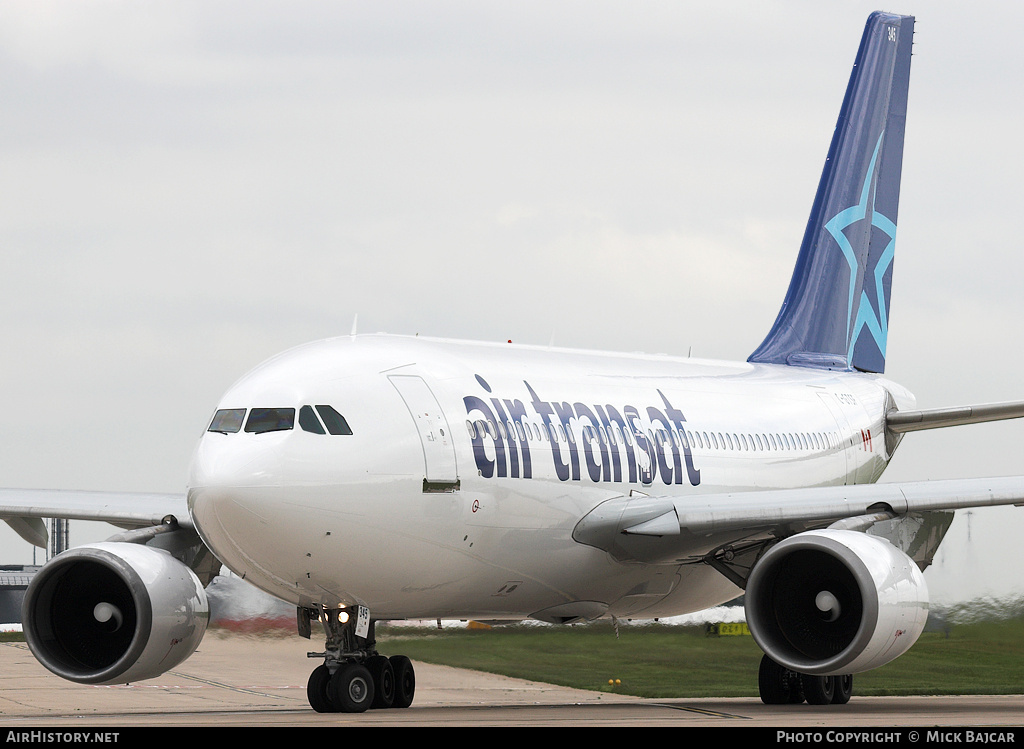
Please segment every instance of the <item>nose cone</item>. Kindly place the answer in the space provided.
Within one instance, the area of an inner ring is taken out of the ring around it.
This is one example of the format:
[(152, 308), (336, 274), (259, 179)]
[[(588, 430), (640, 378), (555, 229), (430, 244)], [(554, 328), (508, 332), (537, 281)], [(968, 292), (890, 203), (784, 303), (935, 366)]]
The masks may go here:
[(263, 510), (267, 507), (266, 493), (280, 486), (281, 446), (282, 437), (264, 434), (264, 440), (246, 439), (243, 435), (207, 432), (201, 439), (196, 449), (191, 466), (188, 498), (189, 510), (197, 530), (204, 541), (229, 568), (241, 574), (250, 566), (249, 558), (253, 549), (258, 549), (271, 532), (272, 520)]

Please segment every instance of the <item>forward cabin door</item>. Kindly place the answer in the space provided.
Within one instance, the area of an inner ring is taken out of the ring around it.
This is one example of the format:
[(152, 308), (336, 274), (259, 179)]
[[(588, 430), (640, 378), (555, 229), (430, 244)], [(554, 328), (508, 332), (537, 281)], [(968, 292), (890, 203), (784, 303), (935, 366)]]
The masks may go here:
[(413, 375), (388, 375), (389, 379), (403, 399), (416, 426), (423, 450), (425, 469), (423, 492), (449, 492), (459, 490), (459, 484), (454, 441), (447, 421), (435, 396), (427, 384), (421, 377)]

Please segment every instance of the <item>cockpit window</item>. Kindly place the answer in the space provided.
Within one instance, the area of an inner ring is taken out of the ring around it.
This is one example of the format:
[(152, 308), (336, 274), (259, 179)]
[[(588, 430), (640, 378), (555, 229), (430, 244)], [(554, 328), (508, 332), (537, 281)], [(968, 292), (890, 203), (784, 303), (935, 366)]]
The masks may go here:
[(225, 409), (217, 410), (207, 431), (225, 433), (236, 433), (241, 429), (246, 409)]
[(299, 425), (304, 431), (322, 435), (326, 433), (324, 429), (311, 406), (307, 405), (301, 408), (299, 412)]
[(245, 425), (245, 432), (252, 433), (262, 433), (276, 431), (290, 430), (294, 428), (295, 408), (253, 408)]
[(317, 405), (316, 409), (320, 416), (329, 433), (333, 435), (351, 435), (352, 431), (344, 417), (339, 413), (330, 405)]

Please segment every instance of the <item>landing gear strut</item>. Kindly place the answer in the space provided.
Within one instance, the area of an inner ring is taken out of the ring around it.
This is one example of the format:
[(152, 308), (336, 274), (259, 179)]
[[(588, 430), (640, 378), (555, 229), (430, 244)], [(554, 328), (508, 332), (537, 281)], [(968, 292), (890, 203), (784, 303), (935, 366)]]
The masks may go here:
[(313, 670), (307, 684), (307, 695), (310, 706), (317, 712), (338, 712), (357, 713), (372, 708), (404, 708), (412, 704), (415, 690), (415, 676), (412, 662), (405, 656), (386, 657), (376, 652), (375, 621), (369, 619), (367, 610), (323, 609), (319, 612), (299, 608), (299, 633), (308, 638), (311, 618), (319, 618), (326, 634), (325, 652), (309, 653), (309, 657), (324, 657), (324, 663)]
[(852, 696), (853, 684), (853, 675), (829, 676), (813, 676), (792, 671), (777, 663), (765, 654), (761, 661), (759, 671), (759, 691), (762, 702), (766, 704), (799, 704), (805, 701), (809, 704), (821, 705), (830, 704), (846, 704)]

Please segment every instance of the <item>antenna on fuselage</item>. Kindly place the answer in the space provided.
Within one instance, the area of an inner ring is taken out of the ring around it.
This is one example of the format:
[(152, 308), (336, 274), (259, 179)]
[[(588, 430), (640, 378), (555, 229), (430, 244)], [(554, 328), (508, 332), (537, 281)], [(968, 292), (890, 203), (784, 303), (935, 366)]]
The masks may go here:
[(357, 333), (357, 327), (358, 315), (357, 312), (354, 316), (350, 335), (354, 337)]

